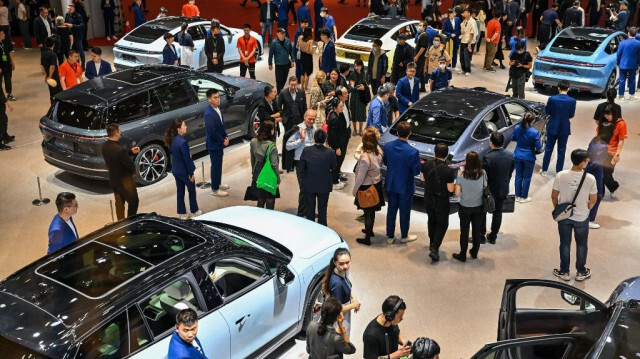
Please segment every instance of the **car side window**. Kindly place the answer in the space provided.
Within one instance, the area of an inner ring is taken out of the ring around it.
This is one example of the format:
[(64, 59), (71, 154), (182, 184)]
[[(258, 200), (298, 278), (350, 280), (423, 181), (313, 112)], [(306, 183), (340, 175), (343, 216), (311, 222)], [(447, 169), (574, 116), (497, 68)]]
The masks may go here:
[(506, 125), (505, 121), (501, 113), (500, 108), (495, 108), (495, 109), (486, 114), (483, 118), (482, 122), (484, 122), (490, 134), (494, 132), (498, 131)]
[(211, 263), (206, 267), (211, 280), (224, 300), (238, 293), (269, 276), (271, 272), (265, 264), (263, 260), (249, 257), (228, 257)]
[(199, 314), (203, 312), (197, 299), (195, 289), (191, 282), (186, 278), (183, 277), (169, 285), (159, 292), (154, 294), (140, 304), (148, 324), (154, 336), (159, 336), (174, 327), (176, 315), (182, 310), (189, 308), (196, 310)]
[(197, 95), (199, 101), (205, 101), (207, 100), (206, 96), (206, 92), (210, 89), (216, 89), (220, 92), (221, 96), (226, 93), (225, 88), (220, 84), (212, 80), (202, 77), (195, 77), (188, 80), (189, 85), (190, 84)]
[(473, 138), (479, 140), (483, 140), (489, 137), (490, 134), (484, 121), (480, 121), (477, 126), (473, 134), (472, 135)]
[(165, 112), (174, 110), (196, 103), (195, 99), (185, 86), (181, 80), (160, 86), (155, 91), (162, 107)]
[(151, 341), (151, 336), (143, 320), (139, 310), (136, 306), (133, 306), (128, 309), (129, 332), (130, 348), (130, 352), (132, 353), (148, 345)]
[(124, 310), (113, 319), (96, 330), (83, 340), (76, 355), (77, 359), (112, 358), (121, 358), (128, 355), (128, 336), (127, 315)]
[(618, 36), (611, 39), (611, 40), (605, 49), (605, 52), (608, 54), (615, 54), (617, 51), (619, 43), (621, 39)]
[(400, 34), (404, 34), (408, 36), (407, 37), (408, 39), (412, 39), (415, 35), (415, 34), (412, 30), (411, 26), (410, 25), (406, 25), (408, 26), (401, 27), (397, 32), (393, 34), (391, 38), (395, 41), (397, 41), (397, 39)]
[(200, 26), (190, 26), (187, 30), (187, 31), (191, 36), (193, 41), (195, 41), (204, 39), (204, 36), (206, 36), (202, 33), (201, 28)]
[(523, 106), (515, 102), (509, 102), (504, 105), (504, 110), (508, 117), (508, 122), (511, 123), (507, 125), (515, 125), (521, 122), (525, 112), (526, 112), (526, 108)]
[(144, 91), (144, 92), (131, 96), (113, 105), (109, 106), (108, 113), (109, 123), (116, 123), (121, 124), (129, 122), (148, 117), (149, 113), (148, 91)]

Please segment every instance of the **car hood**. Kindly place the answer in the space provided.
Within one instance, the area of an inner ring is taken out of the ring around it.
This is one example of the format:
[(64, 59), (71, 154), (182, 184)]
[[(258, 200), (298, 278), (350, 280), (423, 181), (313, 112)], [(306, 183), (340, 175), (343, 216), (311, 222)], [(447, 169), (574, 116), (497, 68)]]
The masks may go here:
[(632, 300), (640, 300), (640, 277), (633, 277), (628, 279), (627, 279), (620, 283), (613, 292), (610, 297), (605, 304), (608, 306), (612, 306), (619, 302), (626, 302)]
[(297, 216), (277, 211), (263, 209), (255, 207), (238, 206), (229, 207), (204, 214), (195, 219), (200, 220), (218, 222), (245, 229), (261, 235), (281, 244), (289, 249), (295, 257), (308, 259), (313, 257), (324, 250), (342, 242), (342, 238), (334, 231), (326, 227)]
[[(409, 140), (408, 143), (419, 151), (419, 155), (422, 160), (431, 160), (435, 157), (434, 154), (435, 144), (431, 144), (412, 140)], [(466, 154), (457, 154), (456, 151), (459, 146), (460, 141), (458, 140), (457, 142), (449, 146), (449, 153), (451, 157), (451, 162), (455, 163), (464, 161)], [(388, 130), (383, 133), (379, 142), (380, 146), (384, 147), (385, 144), (393, 141), (397, 139), (397, 137), (389, 132)]]

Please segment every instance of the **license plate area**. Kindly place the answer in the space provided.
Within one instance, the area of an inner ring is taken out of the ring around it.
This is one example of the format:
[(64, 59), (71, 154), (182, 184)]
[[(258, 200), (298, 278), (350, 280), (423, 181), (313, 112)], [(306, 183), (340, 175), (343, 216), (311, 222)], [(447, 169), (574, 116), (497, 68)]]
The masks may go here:
[(551, 70), (551, 72), (558, 75), (569, 76), (576, 76), (577, 74), (576, 70), (574, 69), (565, 68), (561, 67), (553, 67)]
[(345, 53), (345, 58), (354, 59), (354, 60), (356, 59), (360, 59), (360, 55), (359, 54), (351, 53)]
[(64, 140), (56, 138), (54, 144), (55, 142), (55, 145), (65, 150), (70, 151), (74, 151), (74, 144), (71, 142)]
[(133, 62), (137, 62), (137, 57), (133, 55), (126, 54), (122, 54), (123, 61), (124, 60)]

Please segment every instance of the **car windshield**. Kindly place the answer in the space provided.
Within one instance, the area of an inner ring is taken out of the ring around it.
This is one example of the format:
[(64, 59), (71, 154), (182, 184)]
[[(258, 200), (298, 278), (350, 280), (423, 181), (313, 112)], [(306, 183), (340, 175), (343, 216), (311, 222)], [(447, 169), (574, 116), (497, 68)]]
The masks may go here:
[(620, 313), (613, 328), (608, 336), (604, 347), (599, 357), (602, 359), (627, 358), (639, 358), (640, 356), (640, 329), (640, 301), (630, 301), (627, 308), (623, 308)]
[(564, 53), (572, 53), (577, 55), (586, 56), (593, 54), (595, 52), (602, 42), (602, 39), (591, 38), (585, 37), (567, 37), (559, 36), (553, 43), (550, 49), (551, 52)]
[(402, 115), (401, 119), (394, 124), (390, 130), (390, 134), (397, 135), (396, 125), (402, 121), (408, 121), (411, 125), (411, 132), (410, 140), (431, 144), (436, 144), (440, 142), (444, 142), (448, 145), (452, 145), (456, 143), (462, 134), (470, 124), (470, 120), (448, 115), (444, 113), (410, 109)]
[(389, 30), (388, 28), (372, 25), (366, 25), (358, 24), (349, 30), (345, 35), (345, 39), (364, 41), (372, 41), (372, 39), (378, 39), (386, 35)]
[(57, 101), (57, 108), (54, 112), (54, 118), (57, 122), (65, 125), (83, 129), (92, 130), (103, 129), (103, 113), (101, 109), (98, 109), (73, 103), (69, 103), (62, 101)]
[(163, 37), (165, 33), (174, 29), (170, 29), (164, 26), (152, 25), (143, 25), (136, 28), (127, 35), (127, 40), (130, 41), (137, 42), (150, 43), (154, 41)]

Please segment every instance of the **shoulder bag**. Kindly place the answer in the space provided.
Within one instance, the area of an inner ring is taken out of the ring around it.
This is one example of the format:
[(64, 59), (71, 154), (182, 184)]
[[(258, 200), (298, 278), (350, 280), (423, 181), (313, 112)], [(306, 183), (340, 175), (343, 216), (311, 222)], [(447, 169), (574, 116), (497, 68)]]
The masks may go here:
[(265, 154), (263, 167), (258, 176), (256, 182), (256, 187), (264, 190), (276, 196), (278, 183), (277, 182), (277, 176), (271, 164), (270, 159), (270, 154), (272, 150), (274, 144), (272, 142), (268, 148)]
[(483, 212), (488, 213), (493, 213), (495, 210), (495, 200), (492, 195), (488, 187), (484, 187), (485, 177), (486, 179), (486, 174), (483, 174), (483, 184), (482, 182), (483, 189), (482, 200), (483, 198), (482, 207)]
[(371, 161), (369, 154), (366, 155), (369, 159), (369, 168), (368, 172), (371, 179), (371, 186), (365, 190), (358, 190), (356, 195), (360, 208), (370, 208), (378, 205), (379, 201), (379, 195), (375, 187), (375, 184), (372, 176)]
[(554, 221), (561, 221), (570, 218), (573, 214), (573, 210), (575, 207), (575, 202), (583, 184), (587, 173), (583, 171), (583, 175), (580, 182), (575, 194), (571, 203), (560, 203), (553, 209), (552, 214)]

